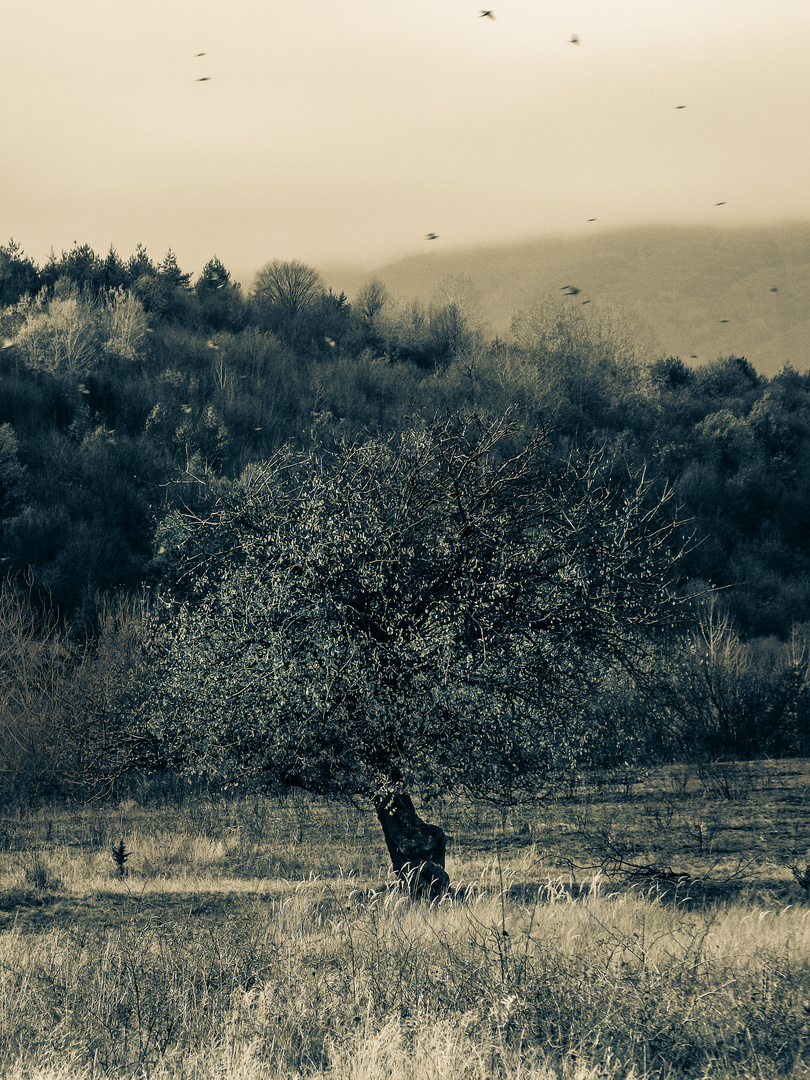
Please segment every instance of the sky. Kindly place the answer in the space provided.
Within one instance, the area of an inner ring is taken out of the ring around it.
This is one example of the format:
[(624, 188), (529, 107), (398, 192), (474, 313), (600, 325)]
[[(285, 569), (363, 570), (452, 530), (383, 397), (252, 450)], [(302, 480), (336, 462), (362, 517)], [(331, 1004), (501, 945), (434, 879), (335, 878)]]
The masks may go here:
[(104, 255), (112, 243), (126, 259), (140, 242), (158, 263), (171, 247), (182, 269), (196, 276), (215, 253), (243, 283), (270, 259), (298, 259), (316, 267), (352, 262), (370, 268), (429, 248), (470, 246), (653, 222), (736, 225), (810, 218), (810, 2), (799, 0), (491, 0), (494, 18), (482, 17), (476, 0), (29, 0), (7, 5), (0, 19), (3, 59), (0, 69), (0, 244), (13, 237), (36, 262), (85, 242)]

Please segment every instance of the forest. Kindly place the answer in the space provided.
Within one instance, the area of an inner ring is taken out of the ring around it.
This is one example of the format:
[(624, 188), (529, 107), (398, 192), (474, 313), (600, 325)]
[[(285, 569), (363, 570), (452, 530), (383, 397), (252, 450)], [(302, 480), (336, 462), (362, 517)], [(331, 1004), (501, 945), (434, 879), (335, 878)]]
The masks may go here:
[[(82, 244), (37, 266), (13, 240), (0, 248), (0, 557), (9, 608), (36, 639), (54, 633), (81, 650), (98, 641), (115, 605), (135, 605), (159, 585), (166, 565), (155, 531), (174, 509), (199, 507), (217, 484), (228, 485), (281, 449), (361, 443), (454, 413), (494, 417), (515, 408), (528, 428), (543, 429), (555, 461), (564, 462), (574, 453), (596, 455), (617, 487), (639, 472), (671, 489), (670, 507), (683, 553), (678, 564), (678, 588), (704, 616), (701, 633), (713, 659), (724, 652), (723, 694), (749, 680), (757, 704), (735, 702), (736, 722), (718, 705), (711, 740), (702, 705), (701, 736), (711, 753), (796, 752), (805, 748), (795, 690), (810, 618), (810, 373), (786, 368), (766, 379), (742, 356), (728, 356), (694, 367), (679, 357), (659, 355), (623, 311), (563, 292), (515, 312), (506, 339), (486, 340), (464, 280), (443, 280), (429, 304), (392, 296), (380, 281), (370, 278), (352, 301), (324, 285), (318, 270), (296, 261), (268, 262), (248, 291), (214, 255), (193, 281), (171, 250), (157, 263), (141, 246), (126, 260), (112, 247), (104, 257)], [(793, 678), (790, 702), (770, 700), (774, 678)]]

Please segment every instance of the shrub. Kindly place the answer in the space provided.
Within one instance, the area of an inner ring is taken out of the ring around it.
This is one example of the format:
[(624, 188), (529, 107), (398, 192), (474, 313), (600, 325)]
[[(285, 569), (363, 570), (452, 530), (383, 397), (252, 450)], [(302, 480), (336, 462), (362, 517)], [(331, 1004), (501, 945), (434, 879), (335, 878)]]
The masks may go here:
[(712, 604), (701, 616), (693, 633), (686, 639), (681, 661), (673, 673), (674, 707), (679, 719), (679, 742), (684, 749), (713, 757), (722, 756), (752, 757), (796, 753), (806, 749), (807, 738), (804, 733), (810, 684), (810, 638), (805, 628), (796, 628), (789, 642), (783, 643), (772, 637), (743, 642), (727, 614), (720, 615)]

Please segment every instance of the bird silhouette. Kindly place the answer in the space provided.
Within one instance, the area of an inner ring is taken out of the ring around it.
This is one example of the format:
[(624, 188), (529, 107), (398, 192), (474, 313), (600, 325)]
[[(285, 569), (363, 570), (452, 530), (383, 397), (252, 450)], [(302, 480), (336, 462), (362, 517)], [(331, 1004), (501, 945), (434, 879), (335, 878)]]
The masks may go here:
[(674, 107), (677, 110), (684, 109), (688, 106), (684, 105), (681, 105)]
[(771, 287), (770, 290), (772, 292), (778, 292), (778, 288), (776, 287)]
[(727, 323), (730, 321), (727, 319), (722, 319), (721, 318), (720, 323)]
[(430, 240), (434, 240), (438, 238), (439, 238), (439, 234), (435, 234), (434, 232), (430, 232), (426, 235), (425, 239)]
[(594, 218), (590, 218), (586, 220), (589, 222), (594, 222), (598, 219)]
[(494, 20), (495, 16), (492, 10), (481, 10), (479, 17), (487, 17)]
[(200, 52), (196, 54), (194, 54), (196, 58), (201, 57), (207, 55), (206, 52)]
[(580, 39), (576, 34), (572, 34), (568, 42), (576, 45), (580, 45)]
[(210, 81), (210, 77), (205, 76), (207, 77), (201, 77), (195, 80), (196, 81)]
[(726, 202), (725, 201), (721, 201), (714, 204), (716, 206), (721, 206), (726, 205)]

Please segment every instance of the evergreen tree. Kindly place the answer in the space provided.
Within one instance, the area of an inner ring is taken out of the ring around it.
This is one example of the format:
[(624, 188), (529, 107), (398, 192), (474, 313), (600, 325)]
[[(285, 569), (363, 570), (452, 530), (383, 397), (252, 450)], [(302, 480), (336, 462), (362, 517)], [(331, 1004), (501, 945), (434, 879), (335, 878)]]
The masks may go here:
[(231, 285), (231, 275), (215, 254), (205, 265), (194, 286), (195, 291), (200, 297), (212, 294)]
[(132, 284), (140, 278), (144, 276), (154, 276), (157, 272), (154, 264), (148, 255), (144, 246), (139, 243), (134, 254), (128, 260), (127, 265), (128, 283)]
[(15, 305), (22, 296), (34, 294), (39, 286), (39, 273), (35, 264), (24, 253), (20, 245), (11, 238), (7, 245), (0, 245), (0, 307)]
[(89, 245), (74, 242), (74, 246), (69, 253), (62, 252), (59, 276), (67, 278), (79, 291), (86, 290), (92, 293), (98, 293), (104, 285), (104, 264)]
[(158, 269), (159, 276), (172, 288), (180, 288), (184, 289), (188, 287), (192, 276), (190, 273), (184, 273), (180, 270), (175, 253), (170, 248), (166, 254)]
[(102, 267), (102, 280), (105, 290), (112, 291), (128, 284), (128, 273), (114, 245), (111, 245)]

